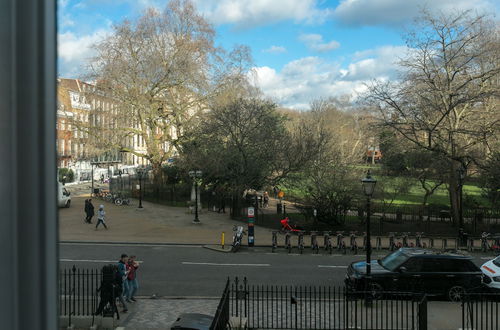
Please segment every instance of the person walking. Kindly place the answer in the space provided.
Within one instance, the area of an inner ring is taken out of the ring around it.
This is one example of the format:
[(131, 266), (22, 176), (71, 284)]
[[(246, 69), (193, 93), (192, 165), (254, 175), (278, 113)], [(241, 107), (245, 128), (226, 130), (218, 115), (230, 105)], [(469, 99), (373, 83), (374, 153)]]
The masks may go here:
[(85, 199), (84, 211), (86, 215), (84, 222), (87, 223), (88, 223), (89, 217), (89, 199)]
[(137, 273), (136, 273), (139, 266), (138, 262), (136, 262), (136, 256), (133, 255), (129, 257), (128, 264), (128, 268), (129, 272), (127, 276), (128, 290), (128, 294), (127, 301), (132, 302), (136, 302), (136, 300), (134, 296), (138, 288)]
[(265, 191), (263, 195), (263, 207), (266, 208), (269, 206), (269, 195), (267, 191)]
[(105, 214), (106, 214), (104, 210), (104, 206), (102, 205), (99, 206), (98, 215), (98, 220), (96, 225), (95, 230), (97, 230), (99, 225), (100, 224), (102, 223), (106, 230), (108, 229), (107, 225), (105, 223)]
[(127, 264), (128, 258), (127, 254), (122, 254), (118, 263), (117, 282), (122, 282), (120, 283), (121, 285), (122, 291), (118, 298), (123, 306), (123, 308), (122, 313), (126, 313), (128, 311), (127, 306), (125, 302), (125, 299), (127, 299), (128, 293), (128, 289), (127, 276), (129, 271), (127, 269)]
[(219, 207), (217, 212), (220, 213), (222, 210), (222, 213), (225, 213), (225, 195), (223, 191), (222, 190), (219, 194)]
[(87, 201), (86, 199), (86, 207), (85, 205), (87, 217), (86, 218), (86, 222), (90, 224), (92, 223), (92, 217), (93, 217), (95, 213), (94, 212), (94, 207), (92, 203), (92, 199), (88, 199)]

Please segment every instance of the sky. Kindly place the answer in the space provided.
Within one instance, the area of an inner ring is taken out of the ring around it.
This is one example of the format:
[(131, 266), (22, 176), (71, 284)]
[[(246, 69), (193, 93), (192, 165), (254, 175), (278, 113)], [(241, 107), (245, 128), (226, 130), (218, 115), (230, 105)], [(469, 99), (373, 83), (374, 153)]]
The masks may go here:
[[(495, 0), (192, 0), (200, 12), (216, 29), (216, 45), (229, 50), (236, 45), (246, 45), (251, 48), (254, 64), (254, 82), (268, 97), (282, 106), (302, 110), (307, 109), (312, 101), (321, 98), (349, 96), (354, 99), (365, 90), (365, 84), (375, 79), (392, 80), (397, 78), (398, 68), (396, 62), (408, 52), (403, 37), (413, 19), (423, 7), (432, 13), (452, 14), (458, 10), (472, 10), (476, 12), (497, 15), (500, 9), (500, 2)], [(146, 8), (153, 7), (161, 10), (166, 7), (167, 0), (58, 0), (58, 76), (66, 78), (83, 78), (86, 60), (93, 55), (92, 45), (112, 32), (112, 26), (126, 19), (133, 20), (142, 14)]]

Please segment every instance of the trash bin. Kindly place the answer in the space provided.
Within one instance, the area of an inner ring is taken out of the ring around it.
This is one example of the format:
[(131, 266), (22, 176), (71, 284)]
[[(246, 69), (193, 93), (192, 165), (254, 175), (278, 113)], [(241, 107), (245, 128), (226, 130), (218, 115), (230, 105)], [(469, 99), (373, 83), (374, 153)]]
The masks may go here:
[(209, 330), (213, 320), (213, 316), (203, 314), (193, 313), (184, 313), (179, 316), (176, 321), (172, 324), (171, 329), (180, 330)]

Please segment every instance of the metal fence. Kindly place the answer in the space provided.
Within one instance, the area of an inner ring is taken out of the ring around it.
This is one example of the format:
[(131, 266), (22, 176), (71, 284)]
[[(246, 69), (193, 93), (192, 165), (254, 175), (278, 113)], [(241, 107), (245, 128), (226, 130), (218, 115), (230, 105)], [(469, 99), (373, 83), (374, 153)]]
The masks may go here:
[(248, 328), (269, 329), (345, 329), (349, 328), (360, 329), (426, 329), (427, 311), (426, 301), (422, 294), (404, 293), (382, 293), (374, 298), (372, 292), (349, 292), (345, 287), (323, 286), (248, 285), (246, 278), (241, 281), (237, 279), (231, 284), (231, 316), (246, 318)]
[(230, 304), (230, 280), (228, 279), (220, 301), (218, 306), (212, 323), (209, 330), (225, 330), (229, 322), (230, 314), (229, 308)]
[(102, 274), (100, 269), (80, 269), (73, 266), (72, 268), (59, 270), (59, 295), (60, 299), (59, 304), (59, 315), (64, 316), (68, 316), (70, 326), (71, 324), (71, 318), (74, 316), (92, 316), (96, 309), (98, 300), (97, 290), (99, 287), (102, 280)]
[(462, 303), (462, 328), (465, 329), (492, 330), (500, 329), (500, 316), (499, 312), (500, 295), (497, 293), (476, 293), (474, 294), (465, 294)]

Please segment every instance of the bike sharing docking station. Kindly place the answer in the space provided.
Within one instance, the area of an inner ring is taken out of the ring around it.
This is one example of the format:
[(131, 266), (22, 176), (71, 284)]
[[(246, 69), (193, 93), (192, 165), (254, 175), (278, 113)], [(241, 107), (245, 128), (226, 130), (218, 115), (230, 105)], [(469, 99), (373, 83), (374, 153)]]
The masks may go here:
[(249, 247), (253, 247), (254, 245), (254, 231), (255, 215), (255, 211), (254, 207), (248, 207), (247, 211), (248, 223), (248, 245)]

